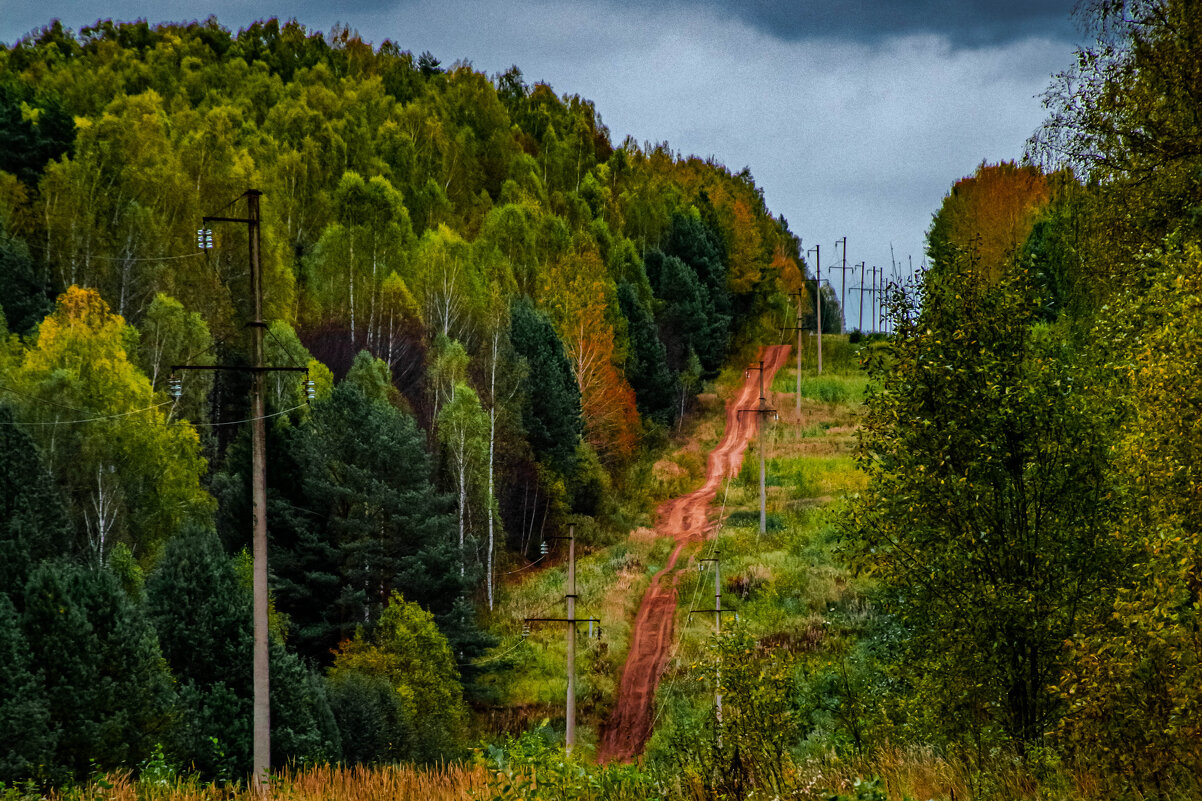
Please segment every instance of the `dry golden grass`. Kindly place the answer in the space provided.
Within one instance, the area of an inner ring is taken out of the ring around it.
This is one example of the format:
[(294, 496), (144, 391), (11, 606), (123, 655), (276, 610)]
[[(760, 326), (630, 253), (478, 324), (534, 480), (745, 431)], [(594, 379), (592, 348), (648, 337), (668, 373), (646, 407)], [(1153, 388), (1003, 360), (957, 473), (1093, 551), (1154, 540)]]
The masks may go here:
[[(473, 765), (344, 767), (326, 765), (283, 772), (274, 777), (268, 798), (292, 801), (458, 801), (480, 797), (488, 786), (489, 773), (482, 765)], [(116, 774), (69, 793), (51, 792), (47, 801), (224, 801), (258, 801), (263, 797), (247, 787), (224, 786), (181, 780), (171, 784), (154, 784), (132, 781), (129, 774)]]

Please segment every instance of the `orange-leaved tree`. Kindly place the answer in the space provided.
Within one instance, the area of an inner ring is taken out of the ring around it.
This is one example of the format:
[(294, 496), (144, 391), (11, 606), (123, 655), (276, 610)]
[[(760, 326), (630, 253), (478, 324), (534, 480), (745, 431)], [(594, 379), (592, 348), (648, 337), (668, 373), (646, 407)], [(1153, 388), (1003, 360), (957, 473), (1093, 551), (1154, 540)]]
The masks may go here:
[(580, 392), (586, 439), (605, 463), (624, 462), (634, 454), (640, 426), (633, 390), (616, 363), (614, 322), (616, 290), (606, 276), (600, 257), (594, 251), (571, 253), (548, 271), (544, 297), (547, 309), (563, 340)]

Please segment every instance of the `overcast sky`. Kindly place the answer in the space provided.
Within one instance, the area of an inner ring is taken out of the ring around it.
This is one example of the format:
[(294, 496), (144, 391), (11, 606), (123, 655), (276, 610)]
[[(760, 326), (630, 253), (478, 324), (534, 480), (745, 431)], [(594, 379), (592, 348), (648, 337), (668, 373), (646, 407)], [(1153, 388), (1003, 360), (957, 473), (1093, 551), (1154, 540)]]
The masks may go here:
[[(650, 3), (637, 0), (355, 0), (238, 1), (118, 0), (94, 4), (80, 0), (0, 0), (0, 39), (9, 44), (56, 17), (73, 30), (101, 19), (189, 20), (213, 14), (233, 31), (265, 17), (296, 18), (311, 29), (327, 31), (336, 23), (346, 23), (375, 45), (387, 38), (415, 53), (429, 50), (446, 65), (464, 59), (491, 76), (516, 63), (530, 83), (544, 80), (557, 90), (593, 99), (616, 144), (629, 134), (641, 143), (667, 141), (678, 152), (714, 158), (735, 171), (749, 167), (773, 212), (784, 216), (807, 250), (821, 244), (823, 275), (839, 257), (834, 241), (847, 236), (847, 262), (889, 267), (891, 243), (900, 263), (921, 262), (926, 228), (950, 185), (982, 162), (1021, 158), (1025, 140), (1045, 117), (1039, 97), (1054, 73), (1069, 67), (1078, 34), (1069, 17), (1074, 0), (666, 0)], [(849, 299), (848, 324), (855, 326), (856, 304)], [(839, 290), (840, 272), (829, 275)]]

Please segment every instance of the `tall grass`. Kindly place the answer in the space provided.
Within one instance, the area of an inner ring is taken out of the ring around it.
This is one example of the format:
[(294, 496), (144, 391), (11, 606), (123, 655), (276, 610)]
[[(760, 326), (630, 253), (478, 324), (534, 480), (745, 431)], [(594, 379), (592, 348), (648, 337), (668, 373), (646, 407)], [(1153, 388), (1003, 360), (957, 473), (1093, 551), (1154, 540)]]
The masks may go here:
[[(419, 799), (426, 801), (462, 801), (479, 797), (488, 787), (490, 774), (482, 764), (450, 764), (424, 767), (402, 765), (345, 767), (326, 765), (284, 771), (272, 778), (270, 798), (296, 801), (373, 801)], [(47, 801), (260, 801), (263, 797), (248, 786), (207, 784), (187, 777), (155, 782), (134, 780), (128, 772), (100, 778), (83, 787), (51, 791), (46, 797)]]

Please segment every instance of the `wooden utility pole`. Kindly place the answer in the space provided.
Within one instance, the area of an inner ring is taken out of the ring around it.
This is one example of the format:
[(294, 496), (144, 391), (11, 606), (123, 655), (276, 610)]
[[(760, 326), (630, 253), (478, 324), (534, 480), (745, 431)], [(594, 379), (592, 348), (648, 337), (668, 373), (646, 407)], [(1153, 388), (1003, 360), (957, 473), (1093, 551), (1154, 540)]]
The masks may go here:
[[(248, 226), (252, 320), (246, 324), (251, 331), (251, 366), (219, 365), (173, 365), (172, 372), (191, 369), (247, 371), (251, 373), (252, 477), (253, 636), (252, 673), (253, 695), (252, 738), (253, 748), (252, 763), (254, 787), (260, 792), (267, 791), (270, 766), (270, 702), (266, 492), (265, 373), (270, 371), (307, 372), (305, 367), (267, 367), (263, 365), (263, 336), (267, 325), (262, 316), (262, 281), (260, 236), (261, 222), (259, 190), (249, 189), (242, 197), (247, 199), (248, 210), (246, 218), (205, 216), (202, 223), (221, 222), (243, 223)], [(203, 230), (198, 233), (198, 242), (204, 250), (212, 247), (211, 233)]]
[(755, 413), (757, 417), (757, 433), (759, 441), (759, 456), (760, 468), (759, 479), (760, 501), (760, 514), (759, 535), (766, 534), (766, 511), (765, 442), (762, 423), (763, 419), (769, 414), (775, 415), (776, 410), (768, 406), (764, 391), (763, 377), (764, 371), (764, 362), (761, 358), (757, 366), (748, 367), (746, 371), (747, 376), (753, 370), (759, 370), (760, 396), (758, 406), (754, 408), (737, 410), (738, 415), (745, 413)]
[(577, 619), (575, 613), (576, 598), (575, 563), (574, 525), (569, 527), (569, 535), (565, 537), (548, 537), (547, 540), (567, 540), (569, 544), (569, 556), (567, 582), (567, 591), (565, 595), (567, 618), (526, 618), (525, 623), (542, 622), (567, 623), (567, 657), (566, 661), (567, 683), (565, 717), (565, 751), (570, 754), (576, 742), (576, 691), (575, 656), (576, 622), (586, 622), (598, 624), (596, 636), (600, 636), (599, 619), (593, 618)]
[(821, 279), (820, 245), (815, 245), (815, 247), (808, 250), (807, 255), (811, 252), (815, 253), (816, 261), (816, 319), (817, 341), (817, 374), (821, 376), (822, 370), (822, 302)]

